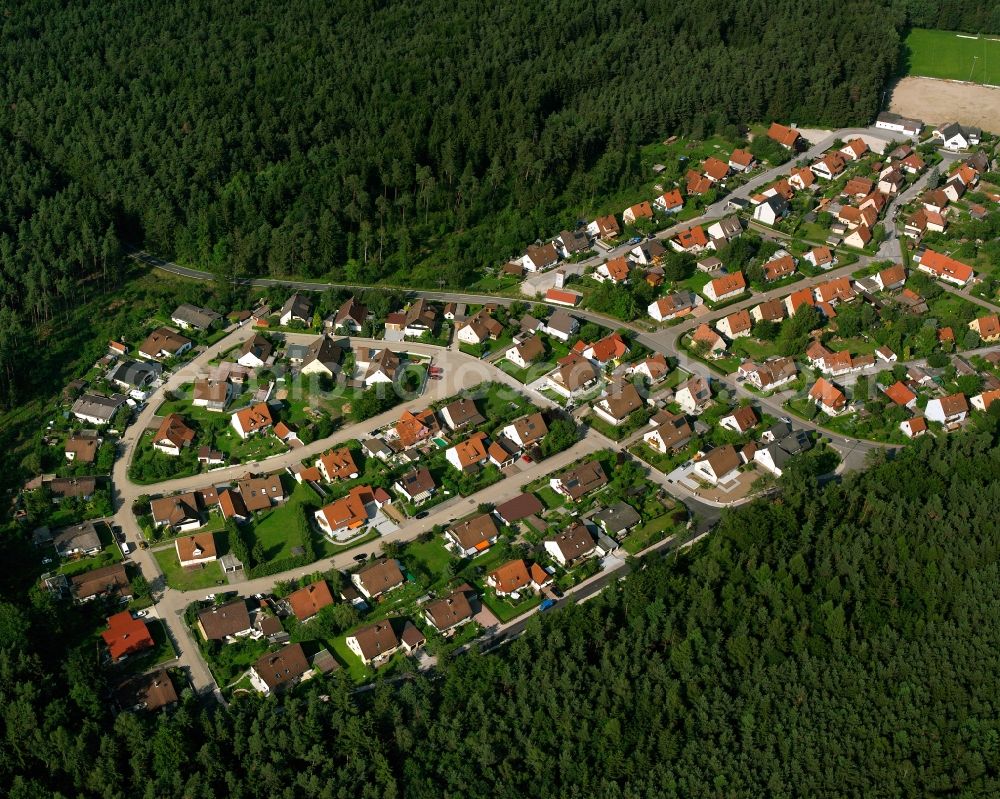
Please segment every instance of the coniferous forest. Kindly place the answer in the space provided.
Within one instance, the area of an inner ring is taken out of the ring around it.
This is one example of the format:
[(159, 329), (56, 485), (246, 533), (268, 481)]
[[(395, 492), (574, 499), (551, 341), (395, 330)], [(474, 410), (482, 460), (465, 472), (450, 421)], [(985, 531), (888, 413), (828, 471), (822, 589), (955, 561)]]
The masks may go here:
[(0, 791), (14, 799), (48, 796), (155, 797), (297, 797), (610, 797), (995, 796), (1000, 790), (1000, 720), (995, 707), (1000, 688), (1000, 527), (1000, 414), (995, 414), (978, 430), (939, 443), (922, 438), (892, 461), (881, 459), (865, 472), (821, 489), (801, 470), (784, 476), (782, 498), (728, 513), (710, 537), (688, 554), (648, 564), (590, 602), (534, 620), (526, 635), (488, 655), (461, 655), (431, 674), (351, 697), (346, 682), (304, 686), (280, 708), (273, 700), (239, 699), (227, 709), (202, 709), (189, 698), (173, 715), (151, 720), (126, 713), (112, 720), (103, 700), (101, 676), (89, 669), (83, 648), (65, 650), (58, 614), (37, 594), (29, 605), (0, 605), (0, 700), (5, 742), (0, 751)]

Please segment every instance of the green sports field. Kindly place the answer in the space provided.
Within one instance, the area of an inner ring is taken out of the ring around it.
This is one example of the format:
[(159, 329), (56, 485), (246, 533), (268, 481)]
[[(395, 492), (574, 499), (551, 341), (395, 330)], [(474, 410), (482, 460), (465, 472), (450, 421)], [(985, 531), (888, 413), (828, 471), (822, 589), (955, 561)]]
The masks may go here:
[(985, 84), (1000, 85), (1000, 36), (980, 36), (976, 38), (950, 31), (913, 29), (904, 42), (909, 53), (907, 74), (911, 75), (968, 81)]

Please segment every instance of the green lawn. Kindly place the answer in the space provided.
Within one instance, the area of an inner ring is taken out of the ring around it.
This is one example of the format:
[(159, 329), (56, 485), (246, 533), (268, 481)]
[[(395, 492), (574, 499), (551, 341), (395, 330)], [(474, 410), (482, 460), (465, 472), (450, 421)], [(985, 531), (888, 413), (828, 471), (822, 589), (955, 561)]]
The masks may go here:
[(218, 561), (211, 562), (199, 568), (184, 569), (180, 566), (174, 546), (169, 546), (152, 552), (165, 578), (166, 582), (169, 587), (182, 591), (195, 590), (215, 587), (226, 582)]
[(499, 597), (491, 590), (486, 590), (482, 596), (482, 603), (503, 623), (524, 614), (538, 606), (541, 602), (541, 595), (530, 593), (523, 595), (521, 601), (515, 603), (509, 599)]
[(676, 525), (673, 512), (668, 512), (648, 522), (627, 535), (622, 542), (622, 547), (630, 554), (634, 554), (664, 538)]
[(554, 509), (559, 508), (565, 505), (567, 500), (563, 495), (558, 493), (548, 485), (545, 485), (533, 492), (540, 499), (547, 509)]
[(776, 346), (773, 342), (763, 341), (749, 337), (742, 337), (735, 340), (732, 345), (732, 350), (734, 354), (744, 355), (755, 361), (761, 361), (778, 354)]
[(303, 483), (295, 485), (288, 500), (258, 517), (253, 529), (254, 538), (263, 546), (267, 562), (292, 556), (293, 539), (291, 535), (298, 523), (299, 508), (305, 504), (320, 505), (320, 500), (310, 487)]
[(436, 536), (429, 541), (425, 542), (415, 541), (407, 545), (401, 556), (402, 561), (408, 570), (414, 573), (425, 573), (433, 584), (437, 577), (446, 576), (447, 565), (452, 561), (453, 556), (445, 547), (443, 538)]
[(981, 37), (973, 38), (951, 31), (913, 29), (904, 40), (907, 74), (937, 78), (976, 82), (995, 85), (1000, 84), (1000, 42), (994, 37)]
[(528, 383), (528, 374), (530, 370), (530, 366), (527, 368), (522, 368), (505, 358), (495, 362), (496, 366), (519, 382), (524, 383)]

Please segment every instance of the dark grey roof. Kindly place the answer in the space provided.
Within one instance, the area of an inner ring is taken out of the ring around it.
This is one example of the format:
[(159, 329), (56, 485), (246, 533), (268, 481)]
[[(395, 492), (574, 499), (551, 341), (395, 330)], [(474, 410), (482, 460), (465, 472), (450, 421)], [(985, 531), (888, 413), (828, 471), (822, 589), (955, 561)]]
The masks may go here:
[(605, 508), (593, 516), (594, 521), (601, 525), (608, 533), (615, 535), (640, 523), (642, 518), (631, 506), (624, 502), (619, 502), (609, 507)]
[(795, 455), (804, 452), (812, 447), (812, 442), (808, 434), (805, 430), (797, 430), (779, 440), (778, 445), (782, 450), (790, 455)]
[(210, 309), (196, 306), (186, 303), (181, 305), (172, 313), (171, 318), (176, 321), (185, 323), (193, 327), (206, 330), (222, 319), (221, 315)]
[(290, 312), (292, 317), (301, 319), (308, 322), (312, 314), (312, 304), (308, 298), (304, 295), (296, 292), (284, 303), (279, 313), (279, 317), (283, 317)]
[(119, 364), (109, 377), (110, 380), (134, 387), (141, 387), (147, 385), (162, 373), (162, 364), (155, 362), (126, 360)]

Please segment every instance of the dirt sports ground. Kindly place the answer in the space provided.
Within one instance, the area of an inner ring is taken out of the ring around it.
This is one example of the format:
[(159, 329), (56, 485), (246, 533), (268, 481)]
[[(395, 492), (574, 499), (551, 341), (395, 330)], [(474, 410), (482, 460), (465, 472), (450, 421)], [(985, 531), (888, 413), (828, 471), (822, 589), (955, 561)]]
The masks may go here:
[(952, 121), (975, 126), (994, 132), (1000, 132), (1000, 89), (973, 84), (924, 77), (908, 76), (900, 80), (891, 91), (889, 110), (904, 116), (918, 118), (931, 125)]

